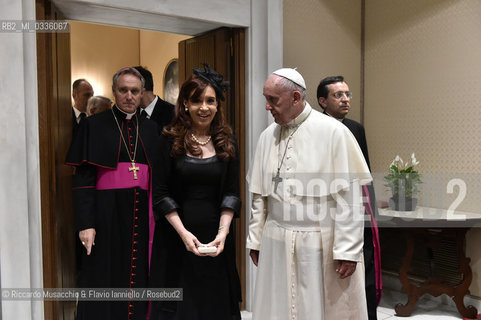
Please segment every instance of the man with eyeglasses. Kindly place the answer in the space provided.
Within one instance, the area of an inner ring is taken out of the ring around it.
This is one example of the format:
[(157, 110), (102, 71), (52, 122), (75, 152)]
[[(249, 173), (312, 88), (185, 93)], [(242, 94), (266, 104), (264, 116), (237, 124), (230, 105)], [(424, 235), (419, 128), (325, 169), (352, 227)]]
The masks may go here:
[[(317, 89), (317, 94), (318, 102), (324, 112), (323, 113), (340, 121), (353, 133), (361, 149), (367, 164), (370, 169), (370, 165), (365, 130), (363, 125), (346, 117), (350, 109), (350, 102), (352, 98), (352, 94), (343, 76), (330, 76), (321, 80)], [(364, 198), (368, 199), (367, 207), (370, 208), (372, 215), (367, 221), (374, 220), (372, 223), (366, 223), (364, 234), (364, 244), (363, 249), (364, 253), (366, 297), (367, 303), (369, 320), (377, 320), (376, 308), (380, 298), (382, 285), (380, 265), (380, 259), (375, 259), (375, 255), (380, 256), (377, 229), (373, 230), (371, 225), (375, 226), (374, 213), (377, 214), (377, 210), (374, 191), (372, 183), (367, 186), (367, 193)], [(373, 233), (375, 241), (373, 243)]]

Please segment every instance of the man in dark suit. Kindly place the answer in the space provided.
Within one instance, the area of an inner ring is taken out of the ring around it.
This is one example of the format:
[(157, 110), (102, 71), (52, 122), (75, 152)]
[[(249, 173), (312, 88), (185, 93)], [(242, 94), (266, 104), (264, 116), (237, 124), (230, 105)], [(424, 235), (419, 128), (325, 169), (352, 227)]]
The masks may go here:
[[(362, 151), (368, 166), (370, 166), (365, 130), (362, 124), (350, 119), (346, 118), (350, 108), (350, 102), (352, 95), (347, 84), (342, 76), (332, 76), (322, 79), (317, 89), (317, 94), (318, 102), (326, 115), (336, 118), (349, 128), (355, 137)], [(364, 238), (364, 248), (366, 294), (369, 320), (377, 320), (376, 308), (377, 306), (376, 287), (376, 273), (374, 259), (373, 235), (370, 223), (365, 227)], [(371, 183), (368, 186), (369, 196), (373, 212), (377, 212), (374, 190)]]
[[(79, 128), (80, 122), (87, 117), (87, 106), (89, 98), (93, 96), (94, 92), (92, 87), (90, 83), (85, 79), (78, 79), (73, 82), (72, 87), (72, 96), (74, 103), (72, 107), (72, 142), (76, 135)], [(78, 274), (80, 273), (81, 267), (81, 258), (83, 250), (83, 246), (77, 236), (75, 236), (76, 248), (76, 263)], [(75, 172), (75, 169), (72, 171)]]
[(78, 128), (78, 126), (81, 120), (86, 117), (88, 99), (93, 96), (94, 92), (92, 86), (87, 80), (83, 79), (78, 79), (73, 82), (72, 89), (72, 97), (74, 101), (74, 104), (72, 108), (72, 136), (74, 136)]
[(145, 91), (142, 98), (140, 106), (142, 108), (141, 113), (141, 117), (145, 117), (152, 120), (156, 122), (159, 128), (159, 133), (162, 132), (164, 126), (169, 125), (174, 115), (174, 106), (171, 104), (163, 100), (158, 96), (154, 94), (153, 89), (153, 80), (152, 73), (148, 70), (141, 66), (136, 66), (135, 69), (138, 70), (145, 80)]

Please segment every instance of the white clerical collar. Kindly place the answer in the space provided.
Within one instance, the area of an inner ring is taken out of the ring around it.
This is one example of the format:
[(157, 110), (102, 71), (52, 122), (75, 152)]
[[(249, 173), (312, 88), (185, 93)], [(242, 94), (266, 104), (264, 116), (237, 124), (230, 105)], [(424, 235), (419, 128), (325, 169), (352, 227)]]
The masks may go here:
[(136, 112), (132, 113), (127, 113), (118, 107), (116, 108), (121, 112), (126, 115), (126, 119), (129, 120), (136, 114)]
[(303, 110), (297, 117), (286, 124), (286, 126), (287, 126), (291, 127), (296, 126), (303, 122), (308, 116), (310, 113), (312, 109), (312, 108), (307, 101), (306, 102), (305, 106)]
[(146, 107), (143, 109), (147, 114), (147, 118), (149, 118), (149, 120), (151, 116), (155, 106), (158, 100), (159, 99), (157, 95), (156, 95), (152, 102)]
[(344, 118), (340, 119), (337, 118), (332, 116), (333, 115), (331, 115), (326, 111), (325, 113), (329, 116), (341, 122), (343, 122)]
[(80, 111), (74, 106), (72, 107), (75, 114), (75, 117), (78, 124), (80, 121), (80, 116), (83, 112)]

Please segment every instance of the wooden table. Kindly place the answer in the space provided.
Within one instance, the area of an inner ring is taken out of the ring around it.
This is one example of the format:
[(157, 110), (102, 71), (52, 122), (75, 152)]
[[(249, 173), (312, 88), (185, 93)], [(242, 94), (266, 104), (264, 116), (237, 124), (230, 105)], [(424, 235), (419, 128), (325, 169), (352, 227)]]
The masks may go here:
[[(387, 227), (402, 228), (406, 243), (406, 248), (399, 273), (399, 278), (402, 285), (402, 291), (408, 295), (408, 300), (406, 304), (397, 304), (395, 308), (396, 316), (410, 316), (419, 298), (426, 293), (436, 297), (442, 294), (446, 294), (453, 299), (459, 312), (463, 317), (475, 319), (477, 315), (476, 307), (464, 305), (464, 296), (469, 293), (469, 289), (472, 279), (472, 272), (469, 264), (470, 260), (465, 253), (466, 242), (465, 237), (466, 232), (472, 227), (481, 227), (481, 214), (461, 212), (449, 212), (442, 209), (419, 207), (414, 211), (394, 211), (386, 209), (379, 209), (378, 223), (380, 227)], [(459, 268), (461, 282), (455, 285), (449, 285), (439, 277), (435, 260), (432, 257), (432, 251), (442, 245), (442, 241), (448, 239), (455, 240), (457, 257)], [(411, 266), (415, 249), (415, 244), (422, 245), (429, 255), (429, 276), (423, 281), (417, 279), (417, 284), (408, 276)]]

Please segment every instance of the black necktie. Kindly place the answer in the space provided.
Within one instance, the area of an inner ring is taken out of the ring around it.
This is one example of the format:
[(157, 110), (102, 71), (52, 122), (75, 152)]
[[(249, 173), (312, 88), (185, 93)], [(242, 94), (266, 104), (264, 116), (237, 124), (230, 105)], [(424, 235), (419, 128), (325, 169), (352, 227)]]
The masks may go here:
[(140, 114), (140, 118), (142, 119), (146, 119), (147, 117), (147, 112), (143, 109), (142, 109)]
[(77, 123), (79, 123), (86, 118), (86, 114), (82, 112), (81, 114), (80, 112), (79, 118), (79, 122)]

